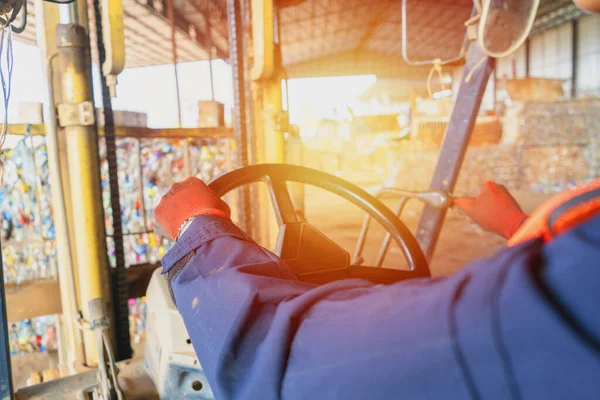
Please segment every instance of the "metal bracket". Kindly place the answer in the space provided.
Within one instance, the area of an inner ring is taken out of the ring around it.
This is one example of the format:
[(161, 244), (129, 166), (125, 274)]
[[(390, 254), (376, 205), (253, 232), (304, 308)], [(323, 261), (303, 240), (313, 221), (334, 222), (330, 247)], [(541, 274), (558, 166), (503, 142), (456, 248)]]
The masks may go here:
[(61, 127), (78, 126), (90, 126), (94, 124), (95, 120), (95, 111), (93, 101), (85, 101), (85, 102), (74, 104), (65, 103), (57, 105), (59, 124)]
[(119, 385), (118, 376), (118, 370), (115, 364), (113, 351), (108, 332), (110, 326), (110, 322), (106, 314), (105, 304), (103, 298), (96, 298), (89, 301), (89, 305), (90, 325), (96, 335), (98, 350), (98, 386), (96, 390), (100, 390), (102, 399), (109, 400), (124, 400), (122, 391)]

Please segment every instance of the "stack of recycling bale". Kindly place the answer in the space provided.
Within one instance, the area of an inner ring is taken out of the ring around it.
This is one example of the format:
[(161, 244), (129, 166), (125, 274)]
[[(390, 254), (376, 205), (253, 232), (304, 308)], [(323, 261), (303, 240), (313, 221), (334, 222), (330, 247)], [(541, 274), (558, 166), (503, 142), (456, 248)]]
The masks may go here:
[[(471, 145), (467, 151), (455, 190), (455, 194), (472, 195), (477, 194), (480, 183), (490, 179), (503, 184), (513, 190), (536, 192), (559, 192), (586, 182), (600, 175), (600, 99), (579, 99), (550, 102), (530, 102), (523, 105), (517, 116), (518, 132), (507, 142), (484, 146)], [(427, 143), (422, 143), (419, 148), (419, 141), (413, 141), (410, 145), (406, 145), (399, 150), (395, 166), (397, 187), (413, 190), (423, 190), (429, 186), (439, 150), (430, 149)]]
[(543, 192), (557, 192), (580, 184), (599, 176), (598, 163), (598, 144), (600, 132), (600, 99), (582, 99), (553, 102), (539, 102), (526, 104), (521, 113), (519, 132), (517, 143), (522, 146), (523, 188)]

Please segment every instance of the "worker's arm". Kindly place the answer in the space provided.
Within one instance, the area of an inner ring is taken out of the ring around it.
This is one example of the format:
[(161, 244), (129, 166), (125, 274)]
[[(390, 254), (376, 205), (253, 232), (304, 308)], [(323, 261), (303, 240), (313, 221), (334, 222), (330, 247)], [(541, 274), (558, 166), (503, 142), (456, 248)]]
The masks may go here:
[[(596, 315), (598, 275), (597, 270), (599, 220), (545, 246), (538, 239), (505, 250), (493, 258), (479, 261), (449, 277), (406, 281), (390, 285), (375, 285), (363, 280), (344, 280), (316, 287), (296, 281), (285, 263), (252, 241), (230, 221), (220, 203), (198, 185), (193, 206), (177, 196), (157, 208), (155, 216), (172, 237), (176, 237), (187, 212), (198, 214), (163, 260), (163, 269), (199, 359), (217, 399), (355, 399), (538, 398), (588, 398), (599, 389), (597, 356), (581, 338), (582, 332), (599, 332)], [(577, 328), (571, 328), (568, 318), (577, 318)], [(558, 274), (549, 278), (538, 276), (553, 271)], [(557, 283), (547, 287), (540, 279)], [(190, 187), (174, 190), (185, 193)]]
[[(163, 269), (201, 364), (218, 399), (399, 398), (404, 394), (422, 393), (424, 399), (445, 393), (468, 399), (468, 388), (463, 379), (463, 372), (454, 352), (453, 335), (448, 318), (454, 296), (464, 282), (462, 278), (435, 280), (419, 280), (384, 286), (357, 279), (340, 281), (318, 286), (298, 282), (284, 262), (252, 241), (229, 220), (212, 216), (198, 216), (163, 260)], [(429, 388), (430, 379), (435, 379), (435, 386)]]
[[(426, 398), (442, 393), (467, 398), (468, 390), (452, 344), (456, 339), (448, 318), (455, 294), (462, 286), (464, 278), (421, 280), (383, 286), (356, 279), (315, 286), (296, 281), (286, 264), (251, 240), (229, 220), (229, 209), (200, 180), (192, 179), (175, 185), (163, 199), (155, 211), (156, 222), (168, 237), (179, 239), (162, 261), (163, 271), (203, 368), (218, 399), (339, 398), (400, 398), (416, 390)], [(428, 385), (435, 374), (436, 386)], [(185, 223), (195, 216), (191, 224)]]

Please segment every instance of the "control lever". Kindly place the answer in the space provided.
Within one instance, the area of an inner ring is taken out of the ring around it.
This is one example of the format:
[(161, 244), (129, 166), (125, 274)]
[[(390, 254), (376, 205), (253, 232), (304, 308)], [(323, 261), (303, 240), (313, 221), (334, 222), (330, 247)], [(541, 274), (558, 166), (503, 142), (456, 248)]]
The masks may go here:
[(412, 198), (417, 199), (426, 204), (438, 210), (448, 208), (452, 205), (454, 199), (452, 195), (446, 191), (441, 190), (437, 190), (424, 192), (418, 192), (406, 191), (398, 189), (388, 188), (390, 189), (384, 189), (387, 193), (399, 195), (403, 197)]
[[(453, 204), (454, 198), (449, 192), (441, 190), (437, 190), (421, 192), (411, 191), (394, 188), (382, 188), (375, 196), (378, 200), (384, 197), (399, 196), (400, 200), (395, 213), (399, 218), (406, 204), (410, 199), (416, 199), (438, 210), (449, 208)], [(352, 265), (361, 265), (364, 261), (362, 255), (371, 218), (370, 215), (366, 215), (360, 232), (358, 242), (352, 260)], [(376, 263), (376, 267), (381, 267), (388, 250), (391, 239), (391, 235), (387, 233), (379, 252)]]

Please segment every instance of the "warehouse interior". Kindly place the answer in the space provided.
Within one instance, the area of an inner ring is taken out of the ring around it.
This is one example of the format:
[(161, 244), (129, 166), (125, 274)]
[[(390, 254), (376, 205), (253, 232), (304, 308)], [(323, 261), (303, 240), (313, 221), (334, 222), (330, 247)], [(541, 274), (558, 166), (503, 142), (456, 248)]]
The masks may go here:
[[(418, 16), (405, 26), (418, 45), (403, 58), (403, 29), (401, 1), (317, 0), (278, 0), (275, 60), (283, 68), (262, 87), (260, 66), (247, 65), (246, 116), (256, 131), (281, 132), (281, 136), (250, 135), (245, 163), (280, 162), (314, 168), (352, 182), (371, 194), (390, 187), (413, 191), (427, 191), (434, 174), (466, 65), (463, 42), (473, 0), (439, 1), (447, 10), (442, 16), (422, 11), (429, 6), (409, 0)], [(99, 76), (95, 78), (95, 118), (99, 128), (98, 157), (108, 265), (123, 264), (129, 293), (126, 318), (133, 357), (143, 357), (146, 334), (146, 290), (151, 275), (173, 243), (154, 233), (153, 212), (161, 197), (173, 183), (192, 175), (208, 182), (241, 165), (235, 106), (240, 89), (233, 77), (228, 1), (123, 0), (124, 73), (117, 79), (114, 118), (117, 182), (111, 177), (110, 152)], [(513, 53), (498, 60), (487, 81), (466, 154), (452, 192), (453, 196), (476, 196), (481, 183), (492, 179), (512, 191), (525, 212), (530, 212), (552, 196), (600, 176), (600, 15), (584, 13), (569, 0), (541, 0), (529, 38)], [(2, 150), (2, 182), (0, 186), (0, 210), (2, 229), (2, 261), (14, 388), (27, 387), (69, 375), (64, 363), (68, 359), (57, 251), (47, 137), (48, 109), (42, 91), (20, 102), (12, 101), (2, 114), (8, 127), (6, 144)], [(492, 255), (505, 241), (473, 224), (465, 215), (449, 210), (431, 262), (433, 276), (448, 275), (476, 258)], [(311, 187), (299, 189), (303, 214), (333, 240), (352, 253), (363, 224), (364, 213), (346, 201)], [(28, 17), (25, 31), (13, 39), (45, 60), (57, 45), (45, 38), (52, 4), (39, 0), (27, 2)], [(273, 218), (259, 211), (235, 207), (244, 199), (228, 194), (235, 223), (254, 229), (250, 234), (264, 246), (273, 248), (273, 232), (254, 227), (273, 224)], [(401, 219), (415, 233), (424, 208), (420, 202), (409, 203)], [(375, 258), (386, 231), (374, 225), (362, 257)], [(15, 65), (30, 63), (42, 78), (49, 72), (40, 60), (20, 58), (16, 52)], [(404, 256), (397, 245), (392, 244), (383, 266), (400, 263)], [(98, 48), (90, 46), (94, 74), (100, 76)], [(320, 87), (339, 94), (321, 94), (333, 104), (313, 101)], [(119, 209), (122, 238), (116, 247), (114, 222)], [(92, 44), (97, 41), (94, 17), (89, 17), (89, 35)], [(119, 92), (127, 84), (125, 76), (140, 80), (135, 87)], [(81, 8), (94, 9), (94, 1), (76, 1)], [(399, 198), (384, 198), (384, 204), (393, 209)], [(452, 60), (432, 65), (419, 60)], [(115, 210), (114, 185), (121, 201)], [(257, 34), (247, 25), (244, 38)], [(269, 110), (273, 97), (281, 110)], [(283, 151), (272, 151), (274, 141)], [(23, 81), (12, 85), (25, 89)], [(282, 92), (272, 97), (273, 87)], [(154, 85), (169, 88), (149, 90)]]

